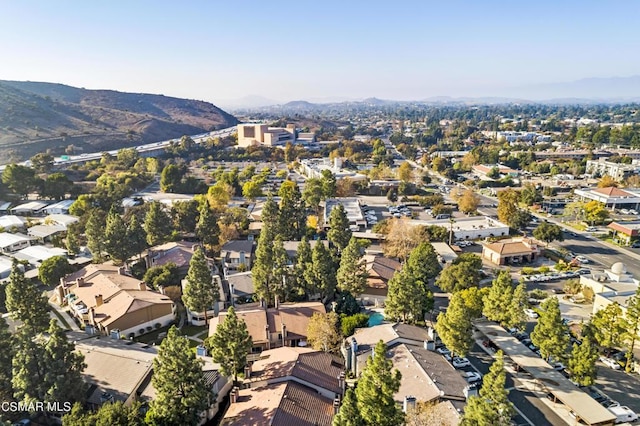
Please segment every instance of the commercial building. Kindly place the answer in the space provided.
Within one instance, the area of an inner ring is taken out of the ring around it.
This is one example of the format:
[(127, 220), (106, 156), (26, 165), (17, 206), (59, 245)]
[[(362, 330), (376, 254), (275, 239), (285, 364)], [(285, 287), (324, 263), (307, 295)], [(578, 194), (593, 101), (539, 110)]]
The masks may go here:
[(516, 238), (518, 239), (501, 240), (496, 242), (483, 244), (482, 258), (487, 260), (496, 265), (516, 264), (533, 262), (539, 255), (540, 251), (537, 245), (532, 239), (526, 238)]
[(333, 161), (327, 158), (323, 158), (321, 159), (304, 159), (300, 161), (300, 172), (308, 178), (321, 178), (323, 170), (328, 170), (335, 176), (336, 180), (346, 179), (347, 178), (355, 182), (358, 181), (367, 181), (367, 176), (348, 170), (342, 168), (342, 158), (335, 158)]
[(444, 227), (452, 232), (454, 240), (471, 240), (505, 236), (509, 235), (509, 226), (493, 218), (480, 216), (476, 217), (468, 217), (451, 219), (431, 220), (427, 221), (419, 220), (410, 220), (407, 224), (416, 225), (428, 226), (432, 225)]
[(640, 281), (627, 272), (626, 267), (622, 262), (617, 262), (612, 265), (610, 269), (606, 269), (601, 272), (594, 272), (580, 277), (580, 283), (585, 287), (591, 288), (594, 294), (593, 313), (594, 313), (612, 303), (618, 303), (625, 313), (628, 299), (635, 294)]
[(483, 178), (488, 178), (488, 175), (496, 168), (501, 176), (505, 176), (516, 177), (519, 175), (519, 171), (515, 170), (503, 165), (499, 164), (493, 165), (474, 165), (472, 169), (477, 175)]
[(614, 222), (610, 223), (607, 227), (612, 230), (614, 239), (620, 244), (629, 245), (636, 241), (640, 240), (640, 221), (628, 221), (626, 222)]
[(238, 134), (238, 146), (241, 147), (260, 145), (275, 147), (284, 147), (287, 143), (291, 143), (303, 145), (311, 145), (315, 143), (315, 134), (310, 132), (298, 132), (293, 124), (288, 124), (285, 128), (277, 127), (273, 127), (263, 124), (240, 124), (237, 126)]
[(601, 202), (608, 208), (612, 210), (625, 208), (638, 210), (640, 207), (640, 190), (634, 189), (622, 189), (614, 187), (608, 187), (604, 188), (584, 189), (576, 189), (574, 192), (576, 196), (580, 197), (580, 201), (596, 201)]
[(621, 180), (626, 178), (631, 175), (640, 173), (640, 164), (627, 164), (608, 161), (604, 158), (600, 158), (596, 160), (588, 160), (586, 164), (586, 173), (593, 175), (603, 176), (607, 175), (617, 180)]
[(351, 230), (363, 229), (367, 227), (367, 222), (362, 211), (358, 198), (334, 198), (325, 200), (324, 216), (323, 219), (325, 228), (329, 228), (329, 219), (331, 212), (336, 206), (341, 205), (343, 206), (350, 226), (355, 227)]

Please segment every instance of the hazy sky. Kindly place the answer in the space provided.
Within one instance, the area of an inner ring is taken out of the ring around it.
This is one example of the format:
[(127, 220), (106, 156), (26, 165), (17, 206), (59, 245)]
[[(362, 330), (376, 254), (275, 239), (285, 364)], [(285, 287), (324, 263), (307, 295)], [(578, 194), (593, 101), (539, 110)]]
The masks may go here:
[(0, 79), (58, 82), (86, 88), (155, 93), (217, 102), (256, 94), (280, 101), (299, 99), (380, 97), (390, 99), (417, 99), (440, 95), (489, 95), (501, 93), (505, 88), (542, 83), (571, 81), (588, 77), (630, 76), (640, 73), (640, 2), (635, 0), (560, 0), (378, 1), (374, 0), (258, 1), (229, 0), (189, 1), (130, 1), (0, 0)]

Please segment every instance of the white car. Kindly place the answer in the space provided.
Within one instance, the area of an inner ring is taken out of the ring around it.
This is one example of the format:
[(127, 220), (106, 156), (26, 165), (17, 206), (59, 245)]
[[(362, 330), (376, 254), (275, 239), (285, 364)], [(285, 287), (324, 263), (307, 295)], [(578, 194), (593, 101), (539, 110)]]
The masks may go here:
[(447, 348), (443, 346), (438, 348), (437, 347), (436, 352), (437, 352), (442, 355), (446, 355), (450, 354), (450, 350)]
[(530, 318), (537, 319), (539, 316), (539, 314), (533, 310), (531, 309), (525, 309), (524, 311), (526, 315)]
[(608, 367), (615, 370), (620, 370), (621, 368), (620, 364), (615, 360), (613, 359), (602, 356), (602, 357), (599, 358), (601, 362), (607, 366)]
[(471, 365), (469, 360), (467, 358), (455, 357), (452, 359), (452, 363), (455, 368), (462, 368), (467, 367)]
[(589, 263), (589, 259), (584, 256), (580, 255), (578, 256), (576, 256), (575, 259), (579, 262), (585, 264)]
[(482, 375), (476, 372), (465, 372), (464, 376), (463, 376), (468, 383), (474, 383), (478, 382), (482, 380)]

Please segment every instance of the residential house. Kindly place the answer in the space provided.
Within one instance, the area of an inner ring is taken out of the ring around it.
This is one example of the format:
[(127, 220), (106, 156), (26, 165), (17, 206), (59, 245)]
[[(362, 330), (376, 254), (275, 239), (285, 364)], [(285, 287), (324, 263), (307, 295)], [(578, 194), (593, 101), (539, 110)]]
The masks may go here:
[(47, 242), (51, 242), (52, 238), (57, 235), (62, 235), (66, 233), (66, 227), (58, 225), (37, 225), (30, 227), (27, 231), (28, 235), (32, 237), (36, 240), (42, 244)]
[(32, 201), (16, 206), (11, 209), (12, 213), (16, 215), (29, 216), (35, 216), (43, 214), (46, 211), (44, 210), (49, 204), (48, 202), (40, 201)]
[(60, 285), (56, 289), (57, 302), (62, 305), (69, 305), (72, 314), (83, 322), (97, 331), (109, 335), (113, 330), (120, 335), (129, 337), (146, 333), (157, 327), (170, 324), (175, 320), (176, 306), (170, 298), (160, 293), (149, 290), (144, 282), (126, 274), (124, 267), (118, 267), (107, 264), (93, 264), (63, 278)]
[(263, 424), (288, 426), (289, 425), (316, 425), (331, 426), (340, 398), (344, 393), (345, 380), (344, 369), (340, 358), (327, 353), (299, 347), (283, 347), (263, 352), (260, 358), (247, 368), (244, 389), (236, 389), (232, 391), (230, 406), (222, 421), (222, 425), (248, 425)]
[(70, 225), (79, 221), (79, 218), (76, 216), (65, 214), (50, 214), (45, 217), (43, 223), (46, 225), (52, 225), (61, 226), (67, 229)]
[(25, 228), (26, 220), (20, 216), (12, 215), (5, 215), (0, 217), (0, 228), (7, 230), (22, 230)]
[[(197, 247), (201, 246), (199, 243), (186, 241), (179, 241), (175, 242), (170, 242), (149, 248), (144, 255), (147, 268), (158, 266), (163, 266), (172, 263), (176, 265), (178, 269), (178, 273), (181, 278), (187, 275), (191, 259)], [(213, 261), (209, 258), (209, 263), (213, 274), (216, 275), (219, 273)]]
[[(244, 321), (252, 338), (253, 344), (252, 352), (257, 353), (266, 350), (283, 346), (291, 346), (306, 345), (308, 323), (314, 313), (326, 313), (325, 306), (319, 302), (301, 302), (303, 303), (282, 304), (276, 303), (275, 307), (266, 309), (262, 307), (243, 309), (238, 305), (236, 312), (237, 316)], [(209, 336), (213, 335), (219, 324), (223, 322), (227, 312), (222, 312), (209, 322)]]
[(487, 260), (496, 265), (516, 264), (533, 262), (539, 255), (540, 251), (537, 244), (531, 238), (513, 238), (515, 239), (501, 240), (496, 242), (483, 244), (482, 258)]
[(244, 272), (251, 269), (253, 258), (253, 253), (254, 245), (253, 241), (243, 240), (233, 240), (224, 244), (221, 249), (221, 257), (225, 273)]
[(3, 232), (0, 235), (0, 251), (4, 254), (10, 254), (30, 246), (31, 244), (31, 239), (27, 236), (20, 234), (14, 234)]
[(70, 206), (76, 201), (72, 199), (67, 200), (63, 200), (56, 203), (48, 206), (44, 208), (44, 212), (49, 215), (59, 214), (64, 215), (68, 215)]
[(42, 262), (52, 257), (58, 256), (67, 257), (67, 251), (64, 249), (56, 247), (48, 247), (40, 245), (33, 245), (20, 250), (13, 254), (13, 257), (20, 260), (24, 260), (28, 262), (36, 268), (40, 266)]
[(388, 283), (396, 271), (400, 271), (402, 267), (401, 263), (394, 259), (388, 258), (379, 254), (374, 255), (370, 254), (366, 254), (363, 258), (366, 263), (367, 277), (367, 285), (360, 297), (366, 304), (372, 304), (377, 306), (387, 298)]
[(254, 292), (255, 292), (252, 278), (251, 271), (247, 271), (227, 276), (227, 277), (223, 284), (226, 284), (230, 296), (229, 300), (234, 306), (249, 303), (253, 300)]

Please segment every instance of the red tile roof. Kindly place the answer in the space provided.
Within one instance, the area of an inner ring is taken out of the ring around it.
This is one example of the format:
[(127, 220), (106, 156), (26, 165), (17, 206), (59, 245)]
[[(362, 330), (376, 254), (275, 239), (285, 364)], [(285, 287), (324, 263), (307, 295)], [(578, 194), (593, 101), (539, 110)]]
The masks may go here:
[(607, 187), (605, 188), (599, 188), (592, 191), (596, 192), (607, 196), (611, 198), (620, 197), (627, 197), (631, 196), (633, 197), (636, 195), (623, 190), (616, 187)]

